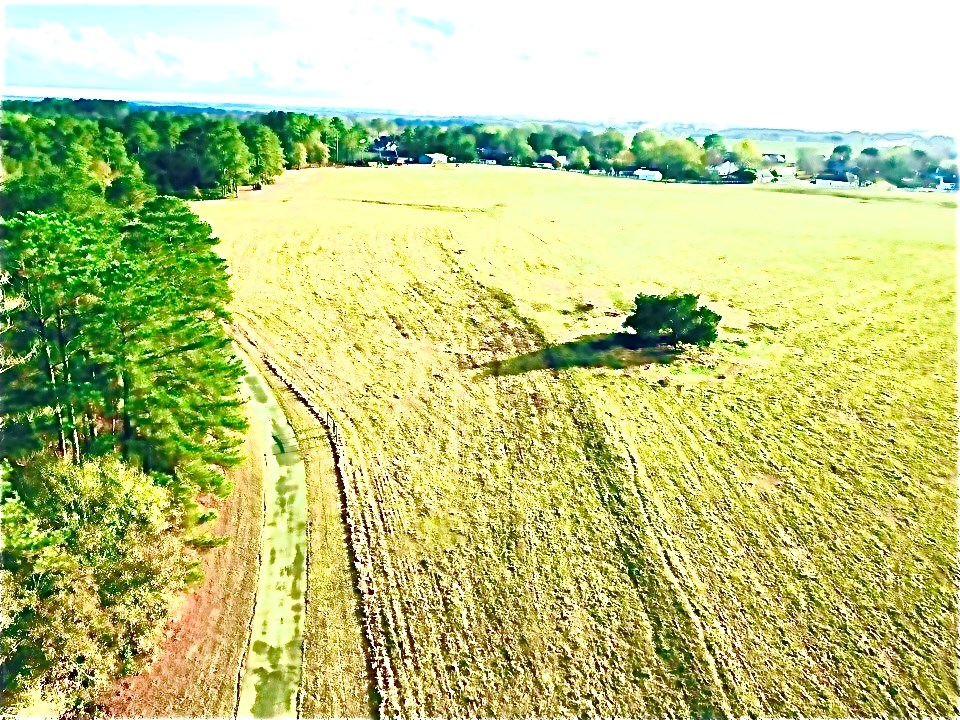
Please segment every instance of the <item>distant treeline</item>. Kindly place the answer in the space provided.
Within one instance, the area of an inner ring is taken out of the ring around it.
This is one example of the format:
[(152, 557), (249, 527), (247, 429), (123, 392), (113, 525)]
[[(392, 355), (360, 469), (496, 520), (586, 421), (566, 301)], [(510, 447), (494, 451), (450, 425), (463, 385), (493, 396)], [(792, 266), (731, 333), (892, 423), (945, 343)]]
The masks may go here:
[[(645, 129), (628, 138), (614, 127), (598, 132), (546, 125), (497, 126), (473, 123), (444, 125), (398, 119), (350, 120), (279, 111), (234, 117), (224, 114), (186, 113), (130, 106), (120, 101), (44, 100), (6, 102), (3, 138), (8, 148), (3, 167), (11, 178), (32, 161), (36, 147), (46, 141), (59, 142), (68, 134), (101, 132), (107, 145), (101, 155), (121, 145), (142, 170), (145, 179), (162, 193), (194, 198), (226, 196), (245, 184), (259, 187), (274, 180), (284, 168), (416, 158), (428, 153), (442, 153), (458, 162), (484, 161), (520, 166), (547, 164), (574, 170), (612, 172), (645, 168), (660, 171), (666, 180), (713, 181), (734, 175), (748, 182), (765, 163), (760, 148), (752, 139), (728, 140), (713, 132), (702, 139), (669, 137), (655, 130)], [(956, 171), (950, 161), (956, 154), (945, 144), (925, 152), (904, 146), (886, 149), (864, 148), (856, 156), (842, 144), (834, 154), (850, 154), (842, 169), (835, 158), (821, 158), (808, 151), (800, 153), (801, 170), (813, 175), (827, 171), (839, 176), (851, 171), (866, 182), (882, 178), (896, 185), (935, 184), (938, 169)]]
[[(203, 182), (223, 183), (229, 153), (232, 124), (190, 124), (175, 145), (150, 144), (155, 128), (135, 117), (128, 128), (116, 118), (86, 118), (48, 112), (26, 115), (22, 106), (4, 112), (0, 282), (0, 499), (3, 543), (0, 567), (0, 702), (6, 711), (42, 698), (79, 712), (89, 708), (115, 676), (135, 671), (159, 643), (173, 597), (199, 578), (198, 551), (220, 542), (203, 529), (216, 514), (199, 503), (230, 492), (223, 470), (237, 462), (245, 421), (237, 388), (242, 372), (222, 324), (230, 296), (224, 262), (214, 253), (210, 227), (198, 219), (181, 199), (160, 195), (150, 180), (164, 165), (143, 162), (150, 153), (162, 156), (165, 147), (190, 163)], [(176, 125), (178, 118), (167, 115), (157, 122)], [(215, 159), (188, 157), (200, 149)], [(170, 175), (185, 183), (176, 167)]]
[(898, 187), (914, 188), (935, 186), (942, 183), (957, 185), (957, 165), (953, 155), (929, 152), (920, 149), (903, 146), (888, 148), (865, 147), (855, 154), (850, 145), (837, 145), (828, 157), (806, 148), (798, 150), (797, 165), (798, 171), (809, 176), (853, 182), (859, 185), (873, 184), (881, 180)]

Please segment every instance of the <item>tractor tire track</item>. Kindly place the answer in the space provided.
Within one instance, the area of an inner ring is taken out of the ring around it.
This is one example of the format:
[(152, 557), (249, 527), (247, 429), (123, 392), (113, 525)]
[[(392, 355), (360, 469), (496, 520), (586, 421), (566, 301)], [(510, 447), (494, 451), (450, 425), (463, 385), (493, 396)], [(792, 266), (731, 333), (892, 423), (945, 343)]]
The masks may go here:
[(308, 543), (305, 469), (294, 432), (265, 380), (251, 359), (244, 352), (237, 352), (246, 367), (245, 385), (251, 408), (251, 420), (270, 443), (272, 454), (264, 453), (264, 519), (259, 546), (257, 591), (250, 623), (245, 655), (238, 675), (235, 717), (298, 717), (303, 664), (303, 625), (307, 562), (305, 547)]
[[(369, 548), (369, 539), (364, 523), (355, 520), (356, 491), (348, 480), (353, 475), (339, 427), (331, 413), (322, 411), (307, 396), (273, 361), (246, 332), (236, 330), (254, 350), (266, 368), (297, 400), (323, 428), (333, 457), (336, 481), (340, 499), (340, 517), (346, 536), (353, 588), (361, 600), (358, 604), (363, 620), (363, 650), (368, 680), (371, 684), (370, 692), (372, 717), (380, 718), (383, 689), (393, 685), (388, 656), (384, 651), (377, 652), (375, 648), (380, 647), (369, 614), (366, 596), (373, 592), (373, 584), (369, 561), (358, 548)], [(296, 705), (298, 719), (302, 708), (302, 674), (306, 654), (301, 646), (301, 678), (298, 683)], [(304, 597), (304, 611), (308, 600)], [(309, 557), (306, 568), (309, 574)], [(309, 522), (306, 529), (309, 535)]]

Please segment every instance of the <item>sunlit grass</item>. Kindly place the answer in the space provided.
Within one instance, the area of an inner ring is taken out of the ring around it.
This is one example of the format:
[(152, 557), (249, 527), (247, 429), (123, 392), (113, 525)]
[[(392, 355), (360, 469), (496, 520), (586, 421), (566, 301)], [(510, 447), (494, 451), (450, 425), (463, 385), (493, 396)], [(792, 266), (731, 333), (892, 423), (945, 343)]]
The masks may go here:
[[(871, 202), (734, 187), (661, 185), (545, 171), (460, 167), (288, 172), (275, 188), (195, 207), (213, 226), (233, 272), (236, 320), (269, 345), (276, 361), (341, 422), (355, 467), (356, 508), (377, 588), (364, 607), (374, 640), (387, 650), (391, 682), (379, 688), (385, 706), (414, 715), (591, 713), (644, 715), (726, 713), (833, 715), (949, 714), (955, 694), (956, 570), (955, 211), (929, 202)], [(721, 343), (664, 359), (589, 344), (618, 330), (636, 292), (692, 291), (722, 315)], [(322, 618), (308, 615), (306, 633), (322, 643)]]

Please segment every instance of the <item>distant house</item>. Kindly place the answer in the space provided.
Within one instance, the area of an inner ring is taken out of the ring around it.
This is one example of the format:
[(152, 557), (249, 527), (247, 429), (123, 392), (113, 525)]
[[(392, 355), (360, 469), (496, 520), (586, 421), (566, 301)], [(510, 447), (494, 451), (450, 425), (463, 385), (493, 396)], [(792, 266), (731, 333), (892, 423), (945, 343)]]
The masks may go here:
[(813, 181), (813, 184), (819, 187), (838, 188), (844, 188), (853, 187), (854, 183), (850, 182), (847, 175), (833, 174), (826, 173), (817, 176)]
[(556, 156), (548, 154), (543, 154), (536, 159), (533, 163), (533, 167), (545, 169), (556, 169), (558, 165)]
[(444, 164), (448, 162), (448, 156), (441, 153), (429, 153), (420, 156), (419, 161), (420, 164)]
[(765, 153), (761, 156), (764, 163), (769, 165), (786, 164), (786, 155), (781, 153)]
[(657, 170), (653, 170), (642, 168), (633, 171), (632, 175), (636, 180), (653, 181), (661, 181), (663, 177), (661, 172)]
[(776, 180), (775, 176), (772, 174), (770, 170), (765, 169), (761, 169), (757, 171), (756, 183), (770, 183)]
[(718, 164), (709, 167), (708, 171), (715, 174), (721, 178), (732, 175), (741, 169), (737, 164), (730, 160), (726, 160)]

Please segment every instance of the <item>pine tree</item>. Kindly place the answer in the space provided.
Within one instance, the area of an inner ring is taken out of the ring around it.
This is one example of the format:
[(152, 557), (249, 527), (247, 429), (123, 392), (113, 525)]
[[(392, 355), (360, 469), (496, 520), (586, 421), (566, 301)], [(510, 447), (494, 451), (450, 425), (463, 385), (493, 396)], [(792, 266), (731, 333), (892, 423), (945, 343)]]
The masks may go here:
[(283, 172), (284, 160), (283, 152), (279, 138), (271, 129), (263, 125), (255, 123), (246, 123), (240, 128), (251, 154), (251, 174), (255, 189), (260, 189), (262, 185), (271, 183)]

